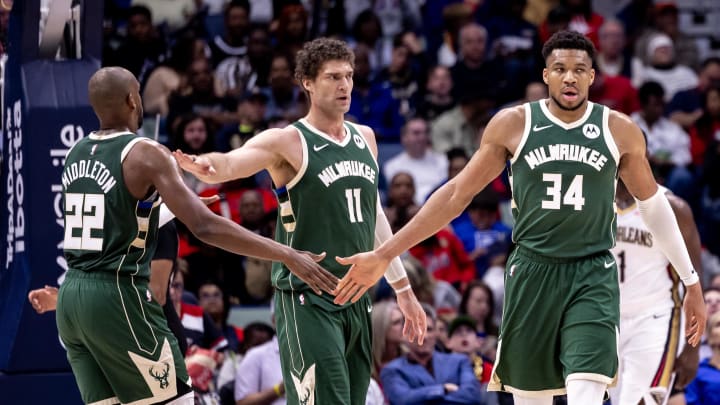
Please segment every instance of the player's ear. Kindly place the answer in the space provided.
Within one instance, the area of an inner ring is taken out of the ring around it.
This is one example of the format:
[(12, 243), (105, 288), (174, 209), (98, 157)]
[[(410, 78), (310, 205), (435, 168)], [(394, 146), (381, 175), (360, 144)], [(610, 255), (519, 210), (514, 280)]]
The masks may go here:
[(126, 96), (126, 103), (131, 110), (133, 110), (137, 108), (136, 102), (135, 101), (132, 95), (132, 93), (128, 92)]
[(548, 83), (548, 70), (547, 68), (543, 68), (542, 77), (543, 78), (543, 82), (547, 85)]
[(591, 86), (594, 82), (595, 76), (595, 69), (591, 68), (589, 74), (590, 72), (590, 84)]

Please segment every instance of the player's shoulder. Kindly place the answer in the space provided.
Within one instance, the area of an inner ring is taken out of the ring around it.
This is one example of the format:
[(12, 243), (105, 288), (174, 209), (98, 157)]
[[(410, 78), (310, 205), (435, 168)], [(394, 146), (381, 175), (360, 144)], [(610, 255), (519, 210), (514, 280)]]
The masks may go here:
[(517, 135), (518, 137), (524, 132), (526, 117), (526, 104), (525, 104), (504, 108), (498, 111), (489, 121), (483, 136), (485, 138), (489, 138), (506, 141), (509, 134)]
[(524, 123), (526, 115), (526, 106), (528, 103), (518, 105), (504, 108), (500, 110), (494, 115), (492, 120), (497, 122), (508, 123)]
[(626, 114), (622, 112), (606, 107), (609, 111), (608, 116), (608, 124), (611, 130), (616, 129), (621, 129), (638, 128), (632, 118)]

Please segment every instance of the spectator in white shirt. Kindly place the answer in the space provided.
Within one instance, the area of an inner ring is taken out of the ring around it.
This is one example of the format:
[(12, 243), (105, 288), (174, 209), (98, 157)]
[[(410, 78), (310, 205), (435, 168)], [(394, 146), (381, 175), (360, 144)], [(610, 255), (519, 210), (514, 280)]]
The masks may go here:
[(415, 184), (415, 202), (421, 204), (435, 187), (446, 179), (448, 163), (446, 156), (432, 150), (430, 143), (429, 128), (427, 123), (424, 119), (415, 117), (411, 119), (406, 123), (401, 132), (401, 141), (404, 151), (387, 161), (383, 168), (385, 179), (392, 179), (398, 172), (407, 172), (412, 176)]
[(261, 404), (282, 405), (286, 404), (285, 391), (280, 363), (279, 347), (277, 338), (275, 335), (272, 340), (248, 351), (238, 367), (235, 382), (235, 399), (237, 405), (252, 405)]
[(650, 65), (644, 65), (637, 58), (633, 59), (632, 78), (632, 85), (637, 88), (647, 81), (655, 81), (661, 84), (665, 92), (665, 101), (669, 101), (677, 92), (694, 88), (698, 83), (698, 76), (691, 68), (677, 63), (674, 45), (671, 38), (664, 34), (655, 34), (649, 41), (647, 47), (647, 54), (650, 61)]

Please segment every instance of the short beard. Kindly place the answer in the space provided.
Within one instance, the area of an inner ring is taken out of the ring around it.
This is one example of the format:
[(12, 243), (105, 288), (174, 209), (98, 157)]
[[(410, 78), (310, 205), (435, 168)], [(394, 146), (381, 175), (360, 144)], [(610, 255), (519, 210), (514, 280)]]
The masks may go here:
[(551, 97), (558, 107), (563, 110), (568, 111), (575, 111), (577, 110), (585, 103), (586, 99), (581, 100), (576, 106), (572, 107), (566, 107), (561, 104), (558, 100), (558, 99), (553, 96), (551, 96)]

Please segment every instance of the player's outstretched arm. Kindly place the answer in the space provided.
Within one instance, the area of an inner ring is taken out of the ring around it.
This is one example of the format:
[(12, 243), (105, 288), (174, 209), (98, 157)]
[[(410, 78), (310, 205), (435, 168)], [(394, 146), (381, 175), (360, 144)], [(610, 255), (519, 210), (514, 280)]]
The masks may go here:
[(462, 212), (474, 196), (503, 171), (509, 154), (507, 144), (507, 134), (516, 131), (521, 131), (524, 124), (524, 112), (519, 109), (507, 109), (499, 112), (490, 122), (484, 132), (480, 147), (467, 165), (457, 176), (434, 192), (411, 221), (374, 251), (361, 253), (345, 258), (336, 259), (342, 264), (351, 265), (350, 270), (338, 285), (337, 296), (342, 296), (345, 303), (350, 297), (343, 292), (354, 283), (364, 284), (377, 279), (385, 272), (391, 260), (416, 244), (434, 234)]
[[(171, 154), (165, 147), (154, 142), (140, 142), (134, 146), (123, 164), (123, 173), (140, 173), (133, 195), (143, 195), (145, 191), (155, 187), (171, 211), (202, 241), (237, 254), (286, 263), (290, 271), (307, 283), (318, 294), (321, 290), (332, 293), (337, 283), (337, 278), (316, 263), (324, 258), (324, 253), (319, 255), (306, 252), (300, 252), (267, 238), (262, 237), (221, 216), (212, 213), (201, 201), (183, 182)], [(125, 176), (126, 181), (131, 176)]]
[[(671, 194), (667, 194), (668, 200), (677, 219), (678, 224), (693, 265), (702, 280), (701, 253), (701, 243), (700, 238), (691, 208), (683, 199)], [(675, 386), (682, 388), (686, 386), (694, 379), (698, 369), (699, 363), (699, 346), (685, 345), (682, 351), (676, 361), (674, 369), (676, 373)]]
[(297, 136), (287, 136), (289, 132), (295, 132), (293, 128), (287, 129), (269, 129), (260, 133), (249, 140), (241, 147), (226, 153), (212, 152), (198, 156), (184, 153), (179, 150), (172, 152), (181, 168), (191, 173), (204, 182), (211, 184), (220, 183), (241, 178), (246, 178), (275, 165), (280, 161), (280, 151), (284, 149), (282, 143), (288, 139), (295, 140)]
[(641, 131), (626, 115), (612, 112), (609, 123), (612, 133), (618, 134), (615, 138), (620, 154), (619, 174), (629, 191), (638, 201), (638, 206), (644, 222), (648, 227), (661, 250), (669, 260), (686, 287), (684, 306), (686, 318), (685, 328), (688, 341), (692, 346), (698, 345), (705, 329), (707, 316), (698, 275), (691, 260), (674, 214), (666, 196), (656, 184), (646, 157), (646, 145)]

